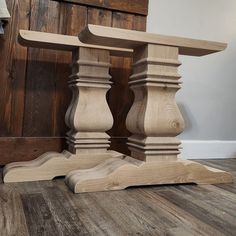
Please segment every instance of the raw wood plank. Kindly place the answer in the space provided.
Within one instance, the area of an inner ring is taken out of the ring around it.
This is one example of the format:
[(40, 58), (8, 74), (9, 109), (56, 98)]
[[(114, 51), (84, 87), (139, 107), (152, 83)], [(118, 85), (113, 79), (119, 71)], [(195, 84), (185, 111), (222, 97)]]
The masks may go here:
[[(110, 61), (109, 52), (105, 50), (92, 49), (80, 47), (78, 51), (73, 53), (73, 75), (70, 82), (73, 92), (73, 96), (75, 103), (71, 103), (71, 108), (66, 116), (66, 123), (71, 129), (66, 141), (69, 145), (69, 151), (63, 151), (63, 153), (46, 153), (31, 162), (24, 162), (12, 163), (6, 166), (4, 170), (4, 182), (18, 182), (23, 181), (50, 180), (57, 176), (65, 176), (71, 171), (80, 168), (84, 169), (93, 167), (102, 161), (111, 157), (120, 156), (124, 155), (105, 150), (109, 145), (109, 136), (104, 132), (112, 127), (113, 120), (105, 98), (107, 90), (110, 88), (110, 76), (108, 73), (110, 65)], [(81, 79), (81, 83), (77, 83), (77, 79)], [(90, 119), (96, 115), (96, 120)], [(88, 104), (92, 105), (87, 107), (83, 104)], [(97, 114), (97, 110), (104, 112)], [(98, 67), (98, 71), (93, 69)], [(89, 127), (86, 133), (86, 127)], [(93, 83), (92, 87), (89, 82)]]
[(66, 177), (66, 183), (74, 193), (120, 190), (132, 186), (171, 184), (190, 183), (204, 184), (225, 183), (232, 183), (232, 175), (227, 172), (205, 166), (198, 163), (186, 160), (180, 160), (168, 159), (152, 161), (141, 161), (131, 157), (127, 156), (124, 158), (110, 158), (93, 168), (82, 170), (71, 171)]
[(28, 29), (29, 25), (29, 1), (25, 0), (20, 1), (18, 0), (9, 0), (7, 2), (8, 8), (12, 17), (9, 20), (9, 22), (5, 30), (5, 34), (0, 37), (1, 52), (0, 55), (0, 73), (1, 71), (0, 81), (0, 136), (21, 136), (22, 132), (23, 115), (24, 107), (25, 73), (26, 69), (27, 49), (20, 46), (17, 41), (17, 35), (19, 29)]
[(8, 164), (8, 163), (16, 161), (23, 161), (32, 160), (45, 152), (50, 151), (56, 151), (60, 152), (65, 146), (65, 140), (62, 138), (53, 138), (49, 137), (41, 138), (25, 138), (21, 137), (17, 138), (12, 138), (8, 137), (10, 138), (0, 138), (0, 151), (1, 149), (0, 165)]
[(55, 221), (47, 203), (41, 193), (36, 193), (34, 194), (22, 194), (21, 197), (22, 202), (23, 206), (29, 233), (31, 235), (46, 235), (50, 236), (55, 235), (63, 235), (57, 227)]
[[(133, 50), (131, 49), (108, 47), (99, 46), (97, 45), (85, 44), (79, 41), (78, 36), (74, 36), (58, 34), (37, 31), (19, 30), (18, 40), (20, 44), (27, 47), (31, 47), (45, 49), (59, 50), (66, 51), (71, 51), (75, 50), (79, 47), (93, 48), (98, 49), (105, 49), (110, 51), (111, 55), (117, 56), (121, 56), (132, 57)], [(60, 51), (58, 51), (58, 53), (63, 53)]]
[(105, 46), (109, 46), (113, 47), (117, 45), (124, 48), (136, 48), (143, 45), (148, 43), (151, 44), (170, 46), (179, 48), (179, 54), (186, 55), (197, 56), (201, 56), (217, 52), (224, 50), (227, 46), (227, 44), (218, 42), (202, 40), (186, 38), (173, 36), (161, 35), (149, 33), (143, 33), (138, 31), (134, 31), (122, 29), (112, 29), (108, 27), (92, 25), (88, 25), (81, 33), (78, 38), (85, 43), (97, 44)]
[(120, 1), (114, 0), (108, 0), (110, 1), (104, 0), (57, 0), (59, 1), (73, 3), (78, 4), (82, 4), (90, 6), (102, 8), (109, 9), (117, 11), (121, 11), (126, 12), (139, 14), (143, 15), (147, 15), (148, 13), (148, 0), (118, 0)]

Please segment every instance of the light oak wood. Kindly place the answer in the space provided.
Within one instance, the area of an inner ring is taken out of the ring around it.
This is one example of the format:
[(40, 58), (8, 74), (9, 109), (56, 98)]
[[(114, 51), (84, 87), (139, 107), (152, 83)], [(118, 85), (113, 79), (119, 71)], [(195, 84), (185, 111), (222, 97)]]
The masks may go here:
[(111, 55), (115, 56), (132, 57), (133, 50), (131, 49), (115, 47), (106, 47), (97, 45), (85, 44), (81, 42), (78, 38), (79, 37), (74, 36), (58, 34), (42, 32), (25, 30), (20, 30), (18, 36), (18, 42), (22, 45), (28, 47), (42, 48), (56, 50), (62, 50), (71, 51), (75, 50), (79, 47), (91, 48), (98, 49), (104, 49), (110, 51)]
[(101, 153), (97, 153), (79, 154), (74, 154), (66, 150), (61, 153), (53, 152), (48, 152), (35, 159), (35, 160), (23, 162), (14, 162), (6, 165), (3, 171), (4, 181), (5, 183), (16, 182), (22, 182), (42, 180), (51, 180), (58, 176), (64, 176), (68, 173), (73, 170), (90, 168), (95, 166), (107, 159), (114, 157), (118, 157), (125, 156), (121, 154), (112, 150)]
[(179, 54), (199, 56), (223, 50), (226, 46), (226, 44), (204, 41), (149, 34), (127, 30), (123, 30), (89, 25), (85, 30), (81, 32), (79, 38), (86, 43), (97, 43), (102, 45), (111, 46), (117, 45), (134, 49), (133, 60), (133, 74), (131, 75), (129, 84), (134, 93), (134, 102), (128, 114), (126, 122), (127, 128), (132, 134), (128, 140), (128, 146), (131, 151), (131, 157), (119, 159), (111, 159), (107, 160), (95, 167), (90, 169), (73, 171), (66, 176), (66, 182), (72, 191), (76, 193), (122, 189), (130, 186), (160, 184), (181, 183), (187, 183), (191, 182), (200, 184), (205, 183), (223, 183), (232, 182), (233, 179), (231, 174), (220, 170), (211, 168), (191, 161), (183, 160), (178, 159), (180, 141), (175, 137), (184, 130), (184, 121), (175, 100), (175, 94), (180, 88), (180, 76), (178, 73), (178, 68), (181, 64), (178, 58)]
[(154, 34), (144, 32), (128, 30), (124, 29), (112, 28), (104, 26), (92, 25), (90, 24), (80, 33), (79, 38), (82, 42), (92, 44), (98, 45), (115, 47), (119, 45), (119, 47), (133, 49), (148, 43), (153, 44), (163, 45), (177, 47), (179, 48), (179, 54), (195, 56), (201, 56), (220, 51), (224, 50), (228, 44), (223, 43), (210, 41), (193, 39), (173, 36)]
[[(110, 54), (108, 49), (82, 47), (77, 47), (72, 54), (73, 59), (72, 68), (72, 72), (68, 84), (73, 93), (72, 100), (66, 113), (65, 121), (70, 130), (67, 135), (68, 150), (63, 151), (62, 153), (50, 152), (44, 154), (32, 161), (24, 162), (17, 162), (6, 165), (3, 172), (4, 182), (19, 182), (41, 180), (50, 180), (57, 176), (64, 176), (72, 170), (94, 167), (101, 162), (107, 159), (118, 156), (123, 156), (123, 154), (113, 151), (107, 151), (110, 146), (109, 135), (104, 132), (112, 128), (113, 122), (113, 118), (106, 100), (106, 94), (111, 86), (109, 71), (110, 65)], [(38, 44), (42, 46), (45, 44)], [(30, 45), (32, 45), (30, 40)]]
[(75, 193), (88, 192), (105, 191), (125, 189), (130, 186), (164, 184), (188, 183), (205, 184), (225, 183), (232, 182), (232, 175), (224, 171), (199, 164), (195, 162), (186, 160), (169, 160), (149, 162), (140, 161), (130, 157), (126, 157), (125, 159), (115, 158), (109, 159), (95, 167), (87, 170), (76, 170), (69, 173), (66, 177), (66, 183)]
[(148, 44), (135, 49), (134, 58), (133, 73), (130, 78), (130, 87), (133, 91), (135, 96), (134, 102), (128, 114), (126, 122), (127, 128), (133, 135), (129, 137), (128, 142), (129, 148), (131, 151), (131, 156), (144, 161), (160, 159), (176, 159), (178, 154), (180, 153), (179, 149), (180, 141), (175, 137), (183, 131), (184, 127), (184, 121), (175, 101), (175, 94), (180, 88), (180, 76), (178, 73), (178, 66), (181, 64), (178, 59), (178, 48), (166, 46)]

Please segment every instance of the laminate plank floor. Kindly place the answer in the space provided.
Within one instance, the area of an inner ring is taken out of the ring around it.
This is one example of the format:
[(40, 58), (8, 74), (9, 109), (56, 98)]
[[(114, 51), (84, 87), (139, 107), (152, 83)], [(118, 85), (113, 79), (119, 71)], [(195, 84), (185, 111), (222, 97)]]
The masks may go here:
[[(130, 188), (120, 191), (103, 192), (93, 193), (73, 194), (64, 183), (64, 178), (59, 178), (52, 181), (43, 181), (23, 183), (4, 184), (0, 180), (0, 236), (32, 236), (45, 235), (52, 236), (97, 235), (116, 235), (120, 236), (133, 235), (176, 235), (180, 236), (203, 235), (209, 236), (226, 235), (236, 236), (236, 182), (231, 184), (199, 185), (190, 184), (184, 185), (168, 185)], [(229, 171), (236, 177), (236, 159), (198, 160), (201, 164), (206, 164), (210, 166)]]

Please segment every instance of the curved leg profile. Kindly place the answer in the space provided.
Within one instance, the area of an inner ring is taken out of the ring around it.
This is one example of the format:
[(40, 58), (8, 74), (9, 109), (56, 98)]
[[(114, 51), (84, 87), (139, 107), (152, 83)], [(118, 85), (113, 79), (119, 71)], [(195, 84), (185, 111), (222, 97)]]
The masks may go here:
[(84, 192), (101, 191), (123, 189), (129, 186), (180, 183), (193, 183), (202, 184), (223, 183), (232, 182), (233, 179), (231, 174), (220, 170), (208, 167), (192, 161), (178, 159), (180, 141), (175, 137), (184, 130), (184, 121), (181, 115), (175, 100), (175, 94), (180, 88), (179, 76), (177, 72), (177, 67), (181, 64), (178, 60), (178, 48), (159, 45), (150, 44), (134, 48), (134, 61), (133, 70), (134, 74), (130, 78), (130, 88), (134, 91), (135, 99), (127, 118), (126, 123), (128, 130), (133, 134), (128, 140), (128, 144), (132, 158), (106, 160), (102, 163), (95, 167), (87, 170), (83, 170), (73, 171), (67, 175), (66, 182), (75, 193)]
[(113, 118), (108, 106), (106, 99), (106, 94), (111, 85), (109, 72), (110, 62), (110, 58), (109, 51), (101, 49), (94, 49), (81, 47), (73, 51), (73, 56), (72, 75), (70, 76), (69, 87), (71, 88), (73, 95), (71, 103), (67, 111), (65, 119), (66, 123), (70, 129), (67, 135), (68, 151), (63, 151), (62, 153), (50, 152), (42, 155), (33, 161), (13, 163), (7, 165), (4, 170), (4, 182), (16, 182), (42, 180), (50, 180), (57, 176), (64, 176), (71, 171), (77, 169), (91, 168), (97, 165), (103, 161), (110, 158), (123, 156), (124, 155), (114, 151), (107, 150), (110, 145), (109, 136), (104, 132), (111, 128), (113, 124)]
[(232, 182), (232, 175), (223, 171), (205, 166), (198, 163), (186, 160), (145, 162), (136, 160), (136, 159), (128, 157), (129, 158), (121, 159), (115, 158), (107, 160), (93, 168), (85, 170), (76, 170), (69, 173), (66, 177), (66, 183), (74, 193), (104, 191), (117, 190), (124, 189), (130, 186), (147, 185), (166, 184), (187, 183), (208, 184)]
[(52, 152), (45, 153), (39, 157), (34, 160), (25, 162), (18, 162), (7, 164), (3, 171), (4, 182), (20, 182), (42, 180), (50, 180), (58, 176), (63, 176), (67, 175), (71, 171), (78, 169), (84, 169), (93, 167), (104, 161), (109, 158), (116, 157), (120, 157), (124, 155), (114, 151), (108, 151), (101, 154), (78, 154), (80, 155), (73, 154), (65, 150), (62, 153)]

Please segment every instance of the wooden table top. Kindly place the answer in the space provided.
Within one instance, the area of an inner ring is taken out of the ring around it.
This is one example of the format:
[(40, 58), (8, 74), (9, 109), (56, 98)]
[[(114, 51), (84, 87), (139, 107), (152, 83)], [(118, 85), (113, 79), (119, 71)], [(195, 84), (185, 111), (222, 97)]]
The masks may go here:
[(197, 56), (201, 56), (220, 51), (224, 50), (228, 45), (225, 43), (210, 41), (194, 39), (173, 36), (161, 35), (138, 31), (107, 27), (103, 26), (94, 25), (88, 24), (88, 26), (80, 33), (79, 38), (82, 42), (90, 44), (106, 46), (113, 47), (131, 48), (135, 48), (142, 45), (147, 43), (160, 45), (173, 46), (179, 48), (179, 53), (185, 55)]
[(87, 44), (81, 42), (77, 36), (73, 36), (58, 34), (50, 33), (35, 31), (24, 30), (20, 30), (18, 36), (18, 42), (23, 46), (31, 47), (42, 48), (57, 50), (62, 50), (71, 51), (79, 47), (86, 47), (98, 49), (105, 49), (110, 51), (112, 56), (116, 56), (131, 57), (134, 50), (130, 49), (117, 47), (111, 47), (95, 45)]

